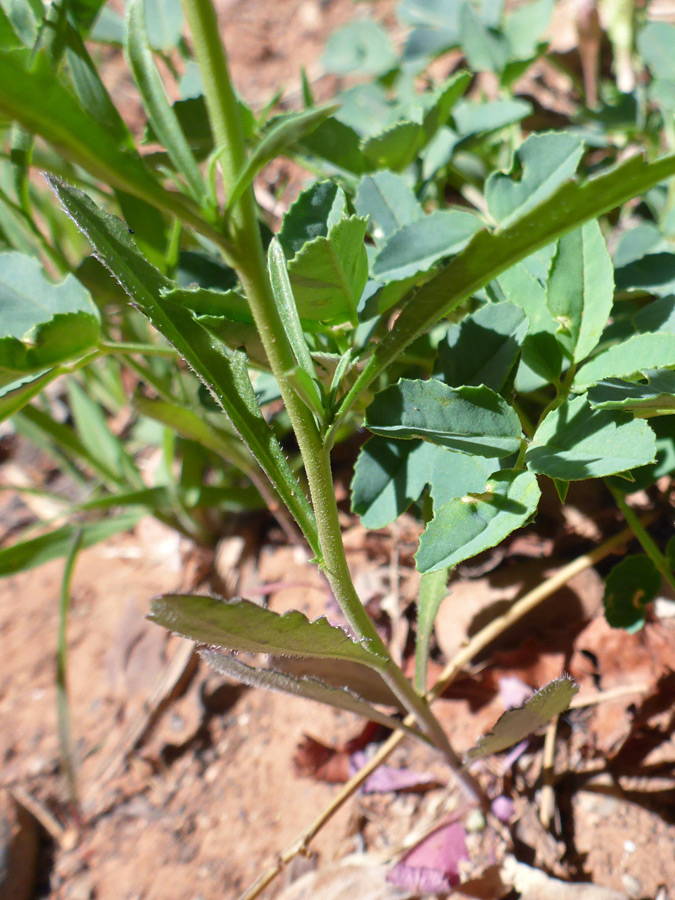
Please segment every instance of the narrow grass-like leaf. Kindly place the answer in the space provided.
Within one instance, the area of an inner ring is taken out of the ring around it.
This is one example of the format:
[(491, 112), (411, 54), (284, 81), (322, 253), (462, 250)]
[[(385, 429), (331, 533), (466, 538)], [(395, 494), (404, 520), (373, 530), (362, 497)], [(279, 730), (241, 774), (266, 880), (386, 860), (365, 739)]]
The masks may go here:
[(182, 436), (203, 446), (235, 465), (246, 474), (255, 468), (255, 464), (248, 451), (237, 437), (214, 425), (204, 416), (192, 409), (162, 400), (150, 399), (137, 393), (133, 400), (133, 406), (140, 414), (171, 428)]
[(540, 491), (535, 476), (528, 472), (505, 470), (495, 474), (488, 482), (485, 492), (451, 500), (436, 510), (433, 518), (422, 535), (416, 559), (418, 571), (426, 573), (453, 566), (499, 543), (513, 531), (528, 522), (535, 512), (540, 498)]
[(304, 336), (287, 269), (287, 262), (279, 240), (275, 236), (270, 243), (268, 250), (268, 269), (270, 281), (281, 320), (298, 365), (302, 368), (310, 379), (315, 380), (316, 374), (308, 346)]
[(501, 716), (490, 733), (480, 739), (467, 755), (470, 760), (477, 759), (500, 752), (523, 740), (529, 735), (538, 730), (556, 716), (567, 710), (579, 687), (569, 676), (564, 676), (549, 683), (538, 691), (521, 707), (508, 710)]
[(97, 522), (66, 526), (36, 538), (9, 546), (0, 549), (0, 578), (39, 566), (49, 561), (66, 555), (71, 548), (74, 536), (79, 529), (82, 533), (81, 547), (86, 548), (124, 531), (131, 530), (146, 513), (145, 510), (131, 510), (114, 517), (108, 518)]
[(88, 468), (99, 478), (109, 485), (123, 486), (127, 482), (116, 468), (110, 468), (99, 454), (93, 453), (85, 446), (76, 432), (69, 426), (56, 421), (42, 409), (37, 406), (28, 404), (18, 413), (15, 421), (17, 429), (27, 431), (31, 440), (37, 443), (53, 454), (66, 456), (73, 461)]
[(127, 8), (127, 28), (126, 53), (133, 76), (140, 93), (146, 111), (155, 133), (167, 152), (177, 171), (184, 176), (194, 199), (198, 202), (202, 202), (205, 195), (205, 186), (195, 158), (166, 95), (166, 91), (152, 56), (146, 26), (146, 5), (144, 0), (131, 0)]
[(75, 98), (60, 82), (45, 60), (38, 57), (35, 67), (29, 71), (11, 54), (2, 54), (0, 58), (0, 110), (8, 117), (17, 121), (29, 131), (40, 136), (59, 150), (68, 161), (80, 166), (105, 183), (136, 196), (191, 225), (221, 246), (225, 240), (201, 216), (195, 204), (181, 194), (164, 190), (149, 172), (139, 157), (119, 149), (109, 133), (84, 111)]
[(447, 448), (490, 457), (506, 457), (520, 448), (521, 429), (518, 417), (512, 408), (495, 392), (483, 386), (452, 388), (434, 379), (425, 381), (402, 379), (398, 383), (377, 394), (366, 412), (366, 426), (374, 433), (384, 437), (408, 439), (421, 438)]
[(585, 394), (569, 400), (549, 413), (538, 428), (526, 453), (526, 462), (531, 471), (568, 481), (606, 476), (651, 463), (656, 457), (655, 434), (645, 422), (617, 412), (592, 409)]
[(447, 568), (441, 568), (421, 576), (417, 605), (417, 633), (415, 653), (415, 687), (418, 693), (425, 694), (427, 690), (427, 670), (429, 654), (429, 646), (433, 630), (433, 625), (441, 603), (448, 593), (447, 585), (451, 570)]
[(90, 458), (95, 460), (101, 469), (113, 473), (118, 483), (128, 482), (132, 486), (142, 488), (143, 480), (131, 456), (127, 451), (123, 443), (112, 431), (102, 407), (75, 379), (71, 378), (67, 381), (68, 397), (76, 432), (82, 445), (88, 452)]
[(17, 388), (12, 385), (6, 385), (0, 398), (0, 423), (18, 412), (36, 396), (56, 377), (60, 374), (58, 370), (53, 370), (25, 383), (17, 382)]
[(122, 222), (99, 209), (84, 193), (54, 179), (52, 183), (62, 204), (88, 238), (102, 262), (108, 267), (134, 302), (166, 338), (173, 344), (216, 397), (249, 447), (300, 526), (314, 552), (320, 554), (313, 512), (305, 495), (291, 471), (278, 441), (262, 416), (251, 385), (245, 361), (239, 353), (228, 355), (194, 319), (189, 310), (162, 298), (162, 290), (172, 285), (139, 254)]
[(172, 631), (192, 640), (224, 649), (301, 657), (313, 657), (352, 660), (376, 669), (382, 669), (386, 664), (385, 660), (370, 651), (365, 644), (353, 641), (341, 628), (330, 625), (324, 617), (311, 623), (301, 612), (293, 611), (281, 615), (245, 600), (223, 601), (210, 596), (167, 594), (153, 600), (148, 618)]

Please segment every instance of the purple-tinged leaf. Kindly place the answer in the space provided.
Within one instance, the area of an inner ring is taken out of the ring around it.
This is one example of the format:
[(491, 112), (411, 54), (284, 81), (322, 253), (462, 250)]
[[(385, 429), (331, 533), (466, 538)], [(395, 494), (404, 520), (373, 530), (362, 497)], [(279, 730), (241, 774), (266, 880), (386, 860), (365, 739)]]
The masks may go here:
[[(361, 789), (363, 793), (383, 793), (393, 791), (425, 791), (440, 785), (438, 781), (432, 774), (385, 766), (381, 766), (368, 777)], [(353, 775), (367, 763), (367, 757), (364, 751), (358, 751), (352, 754), (350, 762), (350, 770)]]
[(454, 821), (443, 825), (425, 838), (410, 851), (389, 873), (387, 877), (388, 882), (403, 888), (409, 888), (424, 893), (435, 893), (448, 892), (460, 882), (459, 863), (468, 859), (466, 844), (466, 830), (460, 822)]

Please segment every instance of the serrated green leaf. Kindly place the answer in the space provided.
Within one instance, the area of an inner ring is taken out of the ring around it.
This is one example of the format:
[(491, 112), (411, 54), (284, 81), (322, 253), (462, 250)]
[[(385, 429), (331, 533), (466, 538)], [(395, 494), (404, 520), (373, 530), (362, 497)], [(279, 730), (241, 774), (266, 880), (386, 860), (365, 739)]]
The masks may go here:
[(501, 389), (513, 367), (527, 332), (529, 323), (521, 309), (509, 302), (487, 304), (465, 318), (457, 325), (451, 325), (444, 340), (439, 344), (437, 370), (446, 384), (455, 387), (463, 385), (484, 385), (496, 391)]
[(77, 531), (82, 531), (81, 548), (89, 547), (118, 533), (132, 529), (145, 514), (145, 510), (131, 510), (114, 517), (91, 523), (80, 523), (63, 527), (36, 538), (9, 546), (0, 549), (0, 577), (11, 575), (42, 565), (47, 562), (67, 555)]
[(389, 126), (383, 131), (364, 140), (360, 146), (364, 157), (372, 167), (401, 171), (408, 167), (414, 160), (423, 142), (424, 136), (424, 130), (421, 124), (409, 121), (402, 121)]
[(467, 2), (462, 5), (459, 22), (461, 45), (470, 68), (474, 71), (482, 71), (501, 72), (508, 61), (510, 48), (507, 39), (495, 28), (486, 26), (477, 13), (471, 3)]
[(481, 134), (495, 131), (520, 121), (532, 113), (531, 103), (518, 99), (513, 100), (498, 100), (485, 103), (465, 100), (458, 103), (453, 111), (453, 115), (458, 133), (462, 139), (467, 140)]
[(423, 216), (424, 212), (414, 192), (405, 178), (390, 171), (384, 170), (363, 177), (360, 181), (354, 203), (357, 215), (369, 219), (369, 230), (378, 244), (402, 227), (410, 224)]
[(378, 77), (390, 71), (397, 63), (397, 57), (393, 49), (389, 35), (385, 29), (372, 19), (365, 19), (347, 25), (333, 32), (326, 43), (322, 59), (322, 64), (325, 71), (339, 75), (349, 75), (357, 73)]
[(521, 707), (508, 710), (502, 714), (491, 732), (480, 739), (467, 755), (470, 760), (477, 759), (500, 752), (518, 743), (547, 724), (553, 718), (568, 709), (573, 698), (579, 690), (578, 685), (568, 676), (564, 676), (549, 683), (538, 691)]
[(322, 123), (311, 133), (298, 142), (298, 147), (300, 151), (316, 157), (343, 171), (357, 175), (362, 174), (370, 168), (361, 150), (361, 137), (354, 128), (333, 116)]
[(283, 217), (281, 230), (278, 235), (278, 239), (288, 260), (290, 260), (301, 251), (305, 244), (321, 236), (327, 236), (331, 227), (339, 222), (346, 214), (346, 197), (344, 192), (335, 182), (325, 181), (317, 181), (299, 195)]
[(290, 469), (280, 445), (262, 416), (249, 378), (245, 360), (240, 353), (228, 354), (195, 320), (190, 311), (162, 297), (162, 291), (173, 285), (141, 256), (122, 222), (97, 208), (87, 195), (53, 178), (52, 184), (62, 204), (92, 244), (100, 258), (122, 285), (133, 301), (156, 327), (177, 349), (220, 403), (298, 523), (315, 553), (320, 554), (313, 513), (305, 495)]
[[(265, 669), (251, 667), (232, 656), (227, 656), (211, 650), (200, 650), (200, 656), (217, 671), (246, 685), (282, 692), (312, 700), (360, 715), (372, 721), (394, 730), (402, 726), (400, 720), (388, 716), (346, 687), (333, 687), (325, 684), (316, 677), (296, 676), (270, 668)], [(420, 733), (406, 727), (407, 731), (419, 737)]]
[(151, 47), (155, 50), (165, 52), (172, 50), (181, 39), (183, 26), (183, 13), (180, 0), (146, 0), (146, 6), (145, 10), (147, 30)]
[(100, 318), (98, 310), (89, 293), (72, 274), (59, 283), (52, 282), (45, 275), (37, 259), (12, 251), (0, 253), (0, 386), (9, 384), (29, 374), (42, 373), (45, 369), (81, 355), (95, 345), (100, 335)]
[(371, 529), (382, 528), (394, 521), (419, 497), (430, 478), (430, 466), (436, 448), (426, 442), (390, 440), (376, 436), (369, 439), (362, 448), (356, 462), (352, 484), (352, 510), (359, 515), (364, 526)]
[(585, 394), (567, 401), (547, 415), (537, 430), (526, 453), (526, 463), (532, 471), (564, 480), (579, 480), (613, 474), (654, 462), (656, 453), (655, 434), (643, 420), (635, 420), (624, 414), (603, 410), (593, 410)]
[(342, 659), (358, 662), (379, 670), (387, 663), (368, 649), (364, 643), (355, 642), (341, 628), (330, 625), (324, 617), (311, 622), (300, 612), (292, 611), (281, 615), (245, 600), (224, 601), (208, 596), (176, 594), (166, 594), (152, 601), (149, 619), (186, 638), (205, 644), (232, 650), (299, 657), (312, 657)]
[(457, 253), (464, 248), (469, 240), (482, 226), (482, 221), (472, 214), (460, 211), (438, 210), (405, 226), (392, 234), (376, 255), (373, 265), (373, 275), (378, 281), (387, 282), (402, 280), (422, 272), (426, 272), (440, 259)]
[(430, 483), (430, 491), (436, 509), (453, 499), (467, 495), (481, 493), (485, 490), (488, 479), (499, 467), (499, 461), (493, 457), (485, 457), (463, 453), (435, 446), (430, 470), (426, 476)]
[(581, 228), (564, 236), (559, 242), (552, 264), (547, 285), (547, 305), (551, 315), (558, 325), (557, 339), (575, 362), (579, 362), (586, 358), (598, 343), (611, 313), (614, 295), (613, 267), (598, 222), (589, 222)]
[(422, 122), (424, 133), (424, 144), (428, 143), (448, 121), (451, 112), (455, 105), (468, 88), (471, 81), (471, 72), (461, 71), (456, 73), (443, 84), (436, 89)]
[(645, 555), (633, 555), (627, 557), (617, 564), (606, 577), (603, 604), (606, 618), (609, 625), (614, 628), (621, 628), (630, 633), (634, 633), (644, 627), (646, 620), (646, 606), (656, 598), (661, 587), (662, 576), (650, 558)]
[(646, 292), (661, 296), (666, 296), (675, 292), (675, 254), (668, 252), (655, 252), (644, 255), (640, 258), (631, 262), (617, 270), (616, 275), (617, 290)]
[(315, 107), (308, 110), (284, 114), (272, 119), (238, 175), (227, 199), (227, 210), (231, 210), (259, 172), (271, 161), (286, 151), (291, 145), (310, 133), (337, 110), (339, 106), (335, 104)]
[(288, 264), (288, 271), (299, 314), (303, 319), (336, 322), (355, 321), (357, 305), (368, 278), (368, 264), (364, 241), (367, 221), (356, 216), (341, 220), (331, 227), (327, 236), (320, 236), (305, 244)]
[(653, 77), (675, 81), (675, 59), (673, 55), (673, 47), (675, 43), (675, 25), (669, 22), (649, 21), (640, 30), (637, 37), (637, 45), (642, 59), (649, 68)]
[(536, 511), (540, 496), (540, 492), (536, 478), (532, 473), (512, 470), (505, 470), (497, 473), (489, 480), (485, 492), (451, 500), (439, 507), (421, 537), (416, 559), (418, 571), (426, 573), (453, 566), (473, 556), (500, 543), (513, 531), (527, 523)]
[(549, 26), (554, 6), (554, 0), (535, 0), (526, 4), (513, 9), (506, 17), (503, 27), (503, 32), (509, 44), (511, 58), (519, 60), (531, 60), (537, 53), (539, 44)]
[(402, 379), (397, 383), (378, 393), (366, 411), (366, 426), (374, 433), (384, 437), (408, 439), (421, 438), (444, 447), (468, 453), (491, 457), (506, 457), (520, 448), (521, 429), (518, 417), (514, 411), (498, 394), (486, 387), (465, 387), (452, 388), (434, 379), (425, 381)]
[(599, 353), (579, 370), (574, 379), (574, 387), (581, 389), (605, 379), (627, 377), (646, 370), (651, 369), (675, 367), (675, 334), (659, 333), (646, 333), (635, 335)]
[(636, 468), (619, 476), (609, 478), (608, 482), (614, 488), (620, 490), (624, 495), (648, 488), (664, 475), (670, 475), (675, 472), (675, 416), (664, 416), (650, 419), (649, 425), (656, 436), (656, 461), (652, 464)]
[(511, 173), (495, 172), (487, 180), (485, 187), (485, 196), (490, 213), (503, 229), (538, 205), (557, 190), (565, 181), (573, 176), (583, 153), (583, 146), (576, 136), (566, 133), (550, 132), (530, 135), (516, 151)]
[(671, 370), (647, 370), (648, 383), (635, 383), (618, 379), (607, 379), (590, 388), (588, 394), (590, 405), (596, 409), (609, 409), (631, 411), (636, 416), (647, 417), (670, 414), (675, 414), (675, 372)]

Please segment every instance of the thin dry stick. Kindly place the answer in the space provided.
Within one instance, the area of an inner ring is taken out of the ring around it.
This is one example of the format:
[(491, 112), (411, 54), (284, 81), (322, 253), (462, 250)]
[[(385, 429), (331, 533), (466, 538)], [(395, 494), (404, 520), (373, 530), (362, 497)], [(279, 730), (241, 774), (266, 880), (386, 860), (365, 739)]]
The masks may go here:
[(549, 723), (546, 731), (543, 752), (543, 782), (541, 796), (539, 818), (542, 826), (548, 830), (555, 810), (555, 797), (554, 786), (555, 774), (554, 770), (555, 754), (555, 746), (559, 716), (555, 716)]
[[(626, 528), (592, 551), (578, 558), (560, 570), (536, 588), (525, 595), (507, 611), (478, 632), (444, 669), (439, 679), (427, 696), (432, 702), (439, 697), (454, 680), (465, 665), (504, 631), (544, 600), (566, 584), (572, 577), (620, 549), (634, 537), (632, 529)], [(363, 783), (372, 772), (387, 759), (405, 737), (405, 732), (400, 730), (393, 733), (380, 747), (373, 757), (340, 790), (330, 803), (320, 814), (278, 857), (276, 863), (263, 873), (238, 900), (254, 900), (283, 870), (292, 859), (299, 855), (307, 855), (310, 843), (321, 829)], [(645, 526), (657, 518), (654, 512), (641, 519)], [(409, 715), (404, 723), (414, 725), (414, 719)]]
[(591, 695), (577, 696), (573, 698), (570, 704), (570, 709), (583, 708), (618, 699), (631, 694), (643, 694), (649, 691), (650, 685), (646, 683), (621, 686), (604, 691), (597, 692)]

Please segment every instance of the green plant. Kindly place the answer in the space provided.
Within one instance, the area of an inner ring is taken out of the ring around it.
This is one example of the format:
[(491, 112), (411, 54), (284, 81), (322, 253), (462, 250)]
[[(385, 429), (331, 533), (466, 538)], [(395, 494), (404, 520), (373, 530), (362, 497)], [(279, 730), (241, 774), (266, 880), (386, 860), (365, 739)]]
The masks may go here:
[[(532, 107), (510, 93), (515, 79), (544, 49), (540, 39), (552, 4), (537, 0), (526, 40), (518, 23), (483, 18), (463, 3), (456, 32), (419, 22), (401, 59), (378, 27), (367, 28), (359, 57), (370, 80), (343, 93), (340, 106), (316, 106), (306, 83), (304, 111), (255, 115), (235, 96), (211, 0), (184, 0), (202, 93), (170, 105), (156, 66), (143, 0), (130, 0), (124, 48), (148, 118), (147, 139), (163, 148), (143, 157), (106, 91), (85, 43), (100, 4), (54, 3), (43, 22), (27, 2), (23, 16), (1, 12), (0, 100), (8, 147), (0, 197), (2, 235), (0, 328), (1, 413), (78, 474), (95, 474), (97, 494), (72, 512), (126, 508), (125, 514), (58, 530), (0, 551), (0, 571), (7, 573), (72, 550), (128, 525), (146, 509), (199, 540), (211, 540), (219, 524), (206, 514), (263, 500), (301, 532), (324, 571), (352, 633), (293, 613), (282, 617), (247, 602), (171, 594), (153, 602), (151, 619), (204, 644), (224, 649), (312, 657), (343, 660), (344, 683), (338, 686), (253, 667), (213, 649), (205, 655), (218, 668), (251, 683), (300, 693), (396, 725), (350, 688), (350, 667), (358, 664), (387, 685), (409, 716), (404, 726), (442, 751), (469, 796), (481, 797), (434, 716), (425, 689), (431, 626), (454, 566), (501, 542), (536, 516), (543, 476), (553, 480), (563, 503), (570, 481), (604, 477), (630, 521), (624, 494), (674, 471), (675, 306), (672, 297), (671, 207), (675, 154), (621, 157), (628, 140), (656, 155), (670, 81), (653, 83), (652, 100), (617, 137), (614, 95), (598, 114), (579, 109), (577, 130), (521, 135), (520, 125)], [(352, 506), (369, 528), (384, 527), (413, 504), (425, 525), (416, 559), (421, 576), (414, 686), (394, 662), (355, 592), (342, 543), (331, 470), (331, 449), (358, 428), (364, 416), (370, 436), (356, 461)], [(318, 177), (293, 203), (275, 237), (260, 220), (252, 187), (255, 176), (281, 152), (299, 160)], [(497, 72), (502, 96), (491, 102), (467, 95), (473, 76), (465, 70), (419, 92), (417, 77), (424, 62), (458, 42), (474, 69)], [(121, 373), (131, 371), (139, 387), (133, 401), (144, 428), (134, 442), (113, 433), (106, 417), (127, 402)], [(662, 552), (635, 520), (631, 522), (647, 554), (631, 565), (639, 583), (659, 572), (672, 580), (672, 548)], [(38, 395), (60, 375), (67, 375), (72, 427), (58, 421)], [(621, 627), (638, 627), (644, 610), (608, 583), (608, 613)], [(146, 486), (134, 453), (150, 438), (163, 450), (158, 483)], [(351, 37), (332, 40), (326, 64), (349, 69)], [(49, 198), (29, 175), (41, 168), (70, 222), (51, 209)], [(624, 231), (630, 200), (645, 196), (645, 220)], [(284, 412), (268, 424), (260, 404), (281, 398)], [(623, 231), (612, 264), (606, 237), (618, 225)], [(44, 272), (66, 277), (55, 284)]]

